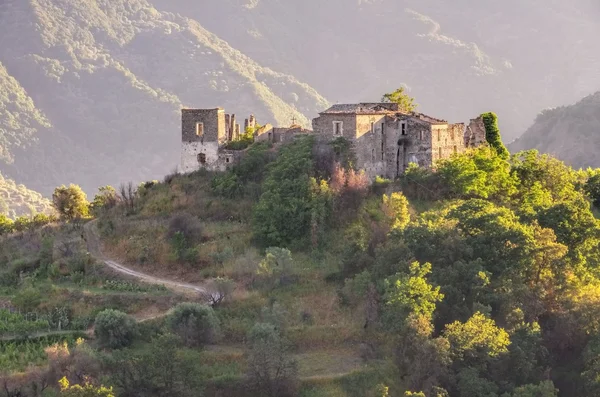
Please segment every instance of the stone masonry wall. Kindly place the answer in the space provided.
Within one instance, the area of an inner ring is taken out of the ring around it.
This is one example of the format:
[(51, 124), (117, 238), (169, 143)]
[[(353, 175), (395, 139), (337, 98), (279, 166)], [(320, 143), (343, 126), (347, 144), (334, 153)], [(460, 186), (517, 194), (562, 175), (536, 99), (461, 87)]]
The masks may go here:
[(478, 147), (487, 144), (485, 126), (482, 118), (481, 117), (474, 119), (470, 120), (470, 123), (465, 130), (464, 143), (466, 147)]
[(354, 145), (357, 164), (358, 168), (363, 169), (370, 179), (374, 179), (377, 175), (385, 175), (386, 141), (386, 137), (388, 133), (384, 115), (380, 114), (372, 115), (356, 115), (356, 137)]
[[(225, 124), (225, 114), (223, 109), (218, 108), (214, 109), (182, 109), (182, 145), (180, 171), (186, 173), (196, 171), (201, 168), (205, 168), (211, 170), (217, 170), (218, 155), (219, 147), (227, 140)], [(197, 135), (197, 123), (203, 123), (203, 133), (201, 136)]]
[(432, 158), (434, 165), (437, 160), (450, 158), (454, 153), (461, 153), (465, 151), (464, 140), (464, 124), (449, 124), (445, 125), (432, 125), (432, 133), (433, 137), (432, 142)]

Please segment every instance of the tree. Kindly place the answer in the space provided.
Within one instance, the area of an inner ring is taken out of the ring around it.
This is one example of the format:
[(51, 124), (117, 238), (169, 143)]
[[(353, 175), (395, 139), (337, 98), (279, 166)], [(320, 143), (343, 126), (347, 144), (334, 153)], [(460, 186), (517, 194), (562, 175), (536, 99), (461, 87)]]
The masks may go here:
[(108, 209), (112, 208), (117, 205), (118, 199), (118, 195), (115, 189), (111, 186), (107, 186), (99, 187), (98, 192), (95, 196), (94, 199), (90, 205), (90, 208), (93, 213), (97, 215), (101, 211), (104, 209)]
[(508, 151), (504, 145), (501, 138), (499, 129), (498, 124), (498, 118), (496, 114), (492, 112), (488, 112), (481, 115), (482, 119), (485, 126), (486, 134), (486, 140), (491, 147), (495, 149), (499, 156), (504, 159), (508, 159), (510, 155)]
[(220, 332), (220, 326), (219, 321), (212, 308), (205, 305), (194, 303), (182, 303), (177, 305), (169, 317), (167, 321), (170, 328), (175, 334), (179, 336), (185, 345), (189, 347), (200, 346), (210, 343), (216, 340)]
[(392, 329), (398, 329), (398, 327), (402, 327), (405, 320), (410, 315), (421, 315), (427, 318), (431, 319), (437, 303), (443, 300), (444, 296), (440, 291), (440, 287), (434, 287), (428, 283), (427, 276), (431, 271), (431, 263), (426, 263), (422, 265), (417, 262), (414, 262), (410, 265), (408, 274), (400, 274), (386, 279), (384, 283), (385, 289), (384, 299), (385, 303), (385, 315), (388, 326)]
[(103, 386), (96, 387), (89, 383), (84, 384), (83, 386), (79, 385), (70, 385), (70, 383), (66, 377), (64, 377), (59, 381), (60, 389), (60, 395), (67, 397), (115, 397), (112, 388), (107, 388)]
[(558, 389), (556, 389), (552, 381), (544, 381), (537, 385), (530, 384), (518, 387), (513, 392), (510, 397), (558, 397)]
[(437, 165), (437, 171), (450, 193), (452, 198), (456, 197), (465, 198), (471, 197), (490, 198), (508, 198), (517, 192), (516, 188), (518, 181), (511, 172), (510, 164), (504, 158), (488, 147), (482, 147), (452, 157), (452, 158), (439, 161)]
[(405, 196), (400, 192), (395, 192), (388, 196), (383, 194), (383, 201), (384, 211), (391, 221), (391, 229), (395, 231), (402, 231), (410, 221), (410, 216), (408, 208), (409, 203)]
[(496, 326), (494, 320), (487, 318), (482, 314), (478, 312), (473, 315), (467, 322), (463, 323), (457, 321), (446, 326), (444, 335), (450, 343), (452, 353), (455, 358), (461, 360), (481, 359), (484, 360), (490, 357), (496, 357), (500, 354), (508, 352), (508, 348), (510, 341), (508, 333), (503, 329)]
[(52, 197), (53, 206), (63, 219), (68, 220), (72, 220), (86, 217), (88, 214), (89, 204), (87, 200), (87, 196), (79, 186), (71, 184), (69, 187), (63, 185), (55, 189)]
[(266, 249), (266, 254), (264, 258), (259, 264), (257, 272), (259, 276), (266, 278), (273, 286), (276, 284), (282, 285), (283, 284), (289, 283), (292, 275), (293, 267), (293, 261), (291, 253), (288, 249), (276, 247), (271, 247)]
[(592, 200), (595, 206), (600, 208), (600, 173), (596, 173), (596, 174), (590, 177), (586, 183), (585, 188), (586, 192)]
[(474, 368), (465, 368), (458, 373), (458, 383), (459, 395), (462, 397), (498, 397), (498, 386), (486, 379), (481, 377), (478, 370)]
[(253, 220), (253, 231), (259, 242), (266, 246), (288, 246), (297, 240), (303, 239), (310, 235), (312, 215), (311, 177), (313, 173), (313, 162), (312, 153), (314, 137), (304, 137), (296, 140), (292, 143), (281, 148), (277, 160), (270, 164), (266, 178), (262, 186), (262, 194), (259, 201), (254, 207)]
[(384, 94), (382, 98), (382, 102), (397, 103), (401, 112), (407, 113), (411, 113), (415, 111), (418, 105), (414, 102), (415, 99), (407, 95), (404, 87), (401, 87), (392, 92)]
[(209, 290), (207, 295), (210, 303), (212, 307), (216, 307), (219, 305), (233, 293), (236, 287), (236, 282), (226, 277), (218, 277), (213, 279), (208, 288)]
[(259, 323), (253, 327), (248, 336), (249, 345), (248, 370), (248, 378), (249, 386), (258, 392), (262, 396), (275, 397), (294, 396), (297, 385), (297, 365), (289, 353), (289, 344), (281, 335), (273, 324)]
[(3, 235), (8, 234), (12, 232), (14, 228), (14, 222), (9, 218), (6, 215), (0, 214), (0, 236)]
[(108, 309), (101, 312), (96, 316), (94, 329), (94, 333), (101, 346), (113, 349), (125, 347), (132, 343), (137, 333), (137, 325), (134, 319), (126, 314), (116, 310)]

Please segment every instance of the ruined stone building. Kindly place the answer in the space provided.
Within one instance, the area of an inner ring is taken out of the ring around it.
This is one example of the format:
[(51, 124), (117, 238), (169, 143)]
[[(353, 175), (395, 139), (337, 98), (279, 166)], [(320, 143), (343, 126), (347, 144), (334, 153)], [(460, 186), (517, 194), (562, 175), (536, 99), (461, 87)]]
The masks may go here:
[(345, 138), (354, 152), (357, 168), (364, 170), (371, 179), (380, 176), (393, 179), (402, 174), (411, 162), (424, 167), (431, 167), (437, 160), (448, 158), (453, 154), (462, 152), (471, 147), (477, 147), (486, 143), (484, 122), (479, 118), (472, 120), (468, 127), (461, 123), (455, 124), (418, 113), (402, 113), (396, 103), (362, 103), (358, 104), (335, 105), (321, 113), (313, 122), (313, 132), (293, 123), (290, 127), (280, 128), (269, 124), (259, 127), (253, 115), (245, 120), (243, 132), (234, 114), (226, 114), (222, 108), (210, 109), (182, 109), (182, 150), (180, 171), (188, 173), (202, 168), (213, 171), (222, 171), (239, 161), (244, 151), (227, 149), (227, 144), (240, 138), (241, 134), (251, 128), (256, 141), (266, 141), (276, 144), (285, 144), (302, 135), (314, 134), (320, 142), (329, 142), (339, 138)]
[(180, 172), (187, 173), (203, 169), (211, 171), (224, 171), (239, 161), (244, 152), (239, 150), (231, 150), (226, 148), (229, 143), (239, 140), (246, 131), (254, 131), (255, 141), (268, 141), (275, 144), (284, 144), (292, 140), (294, 136), (313, 132), (294, 124), (287, 128), (274, 127), (269, 124), (259, 127), (255, 117), (252, 115), (244, 121), (244, 130), (237, 121), (235, 114), (226, 114), (223, 108), (215, 108), (213, 109), (182, 109), (182, 143)]
[(393, 179), (402, 174), (411, 162), (423, 167), (431, 167), (436, 160), (448, 158), (453, 154), (463, 152), (468, 147), (476, 147), (485, 142), (485, 130), (480, 119), (473, 120), (467, 129), (463, 123), (454, 124), (418, 113), (405, 113), (400, 111), (397, 103), (361, 103), (359, 104), (338, 104), (322, 112), (313, 122), (314, 133), (321, 139), (330, 141), (341, 137), (349, 141), (355, 156), (357, 168), (364, 170), (371, 179), (380, 176)]

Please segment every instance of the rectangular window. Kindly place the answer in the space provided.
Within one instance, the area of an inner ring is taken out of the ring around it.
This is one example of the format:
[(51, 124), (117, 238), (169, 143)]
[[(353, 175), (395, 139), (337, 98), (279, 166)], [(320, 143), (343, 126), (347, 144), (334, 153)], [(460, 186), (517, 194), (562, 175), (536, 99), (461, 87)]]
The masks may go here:
[(204, 124), (202, 123), (196, 123), (196, 135), (199, 136), (203, 136), (204, 134)]
[(334, 135), (342, 135), (343, 131), (343, 122), (341, 121), (334, 121), (333, 124), (333, 129)]
[(202, 153), (201, 153), (197, 155), (198, 163), (203, 164), (207, 163), (206, 162), (206, 154)]
[(371, 133), (373, 133), (374, 135), (375, 131), (375, 123), (373, 122), (371, 122)]
[(420, 139), (421, 141), (424, 140), (424, 131), (420, 131)]
[(406, 135), (406, 124), (404, 123), (402, 123), (401, 128), (402, 133), (401, 131), (402, 136), (403, 135)]
[(439, 148), (439, 158), (442, 159), (442, 148)]
[(455, 154), (458, 152), (456, 144), (453, 149)]
[(441, 132), (439, 129), (437, 132), (437, 139), (439, 143), (441, 140)]
[(451, 130), (450, 133), (451, 140), (454, 140), (455, 138), (454, 130)]

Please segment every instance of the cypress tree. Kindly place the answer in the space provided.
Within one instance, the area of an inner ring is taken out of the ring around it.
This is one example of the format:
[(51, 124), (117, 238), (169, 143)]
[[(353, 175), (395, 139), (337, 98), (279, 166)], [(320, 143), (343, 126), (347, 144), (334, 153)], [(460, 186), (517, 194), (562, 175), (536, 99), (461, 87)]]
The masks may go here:
[(486, 134), (486, 140), (491, 147), (495, 149), (499, 156), (504, 159), (509, 159), (509, 153), (502, 141), (498, 125), (498, 118), (496, 114), (492, 112), (488, 112), (481, 115), (485, 126)]

